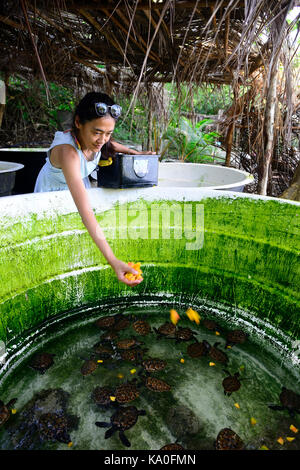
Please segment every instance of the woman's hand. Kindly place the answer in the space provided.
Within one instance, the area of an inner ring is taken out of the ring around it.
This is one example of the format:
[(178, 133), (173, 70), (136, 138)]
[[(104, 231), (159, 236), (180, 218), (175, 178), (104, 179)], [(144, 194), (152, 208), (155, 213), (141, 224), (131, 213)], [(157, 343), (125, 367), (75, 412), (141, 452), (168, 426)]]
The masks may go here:
[(127, 273), (138, 274), (137, 271), (130, 266), (126, 263), (120, 260), (116, 259), (111, 265), (115, 272), (117, 276), (118, 280), (132, 287), (133, 287), (142, 282), (143, 278), (136, 280), (130, 280), (125, 277), (126, 272)]

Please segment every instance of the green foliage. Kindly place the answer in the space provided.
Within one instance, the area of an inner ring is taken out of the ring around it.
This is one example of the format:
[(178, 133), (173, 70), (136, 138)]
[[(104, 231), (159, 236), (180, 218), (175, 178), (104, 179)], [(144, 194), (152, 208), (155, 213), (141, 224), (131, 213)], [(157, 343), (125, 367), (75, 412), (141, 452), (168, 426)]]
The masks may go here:
[(192, 162), (210, 162), (214, 160), (213, 156), (214, 152), (214, 145), (219, 138), (219, 134), (215, 132), (205, 132), (205, 126), (213, 122), (211, 119), (204, 119), (194, 125), (190, 120), (184, 117), (180, 117), (178, 128), (171, 124), (163, 136), (164, 139), (169, 142), (168, 153), (184, 161), (187, 159)]
[(6, 114), (15, 116), (15, 119), (23, 121), (24, 127), (29, 125), (38, 126), (48, 126), (53, 131), (57, 130), (59, 123), (58, 124), (57, 110), (73, 111), (74, 105), (74, 94), (73, 90), (63, 87), (51, 82), (48, 84), (51, 97), (50, 105), (47, 102), (45, 87), (43, 81), (36, 81), (30, 82), (18, 76), (11, 76), (9, 80), (7, 98), (7, 107)]

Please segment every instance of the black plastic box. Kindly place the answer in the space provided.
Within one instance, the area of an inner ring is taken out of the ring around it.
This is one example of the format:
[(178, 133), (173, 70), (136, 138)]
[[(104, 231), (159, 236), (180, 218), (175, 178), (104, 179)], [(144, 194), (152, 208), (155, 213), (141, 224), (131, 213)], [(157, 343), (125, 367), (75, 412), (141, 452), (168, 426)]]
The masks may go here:
[(111, 164), (106, 166), (101, 166), (101, 159), (99, 163), (99, 170), (97, 173), (98, 187), (115, 188), (147, 187), (152, 186), (156, 186), (158, 183), (158, 160), (161, 155), (133, 155), (117, 153), (113, 159)]

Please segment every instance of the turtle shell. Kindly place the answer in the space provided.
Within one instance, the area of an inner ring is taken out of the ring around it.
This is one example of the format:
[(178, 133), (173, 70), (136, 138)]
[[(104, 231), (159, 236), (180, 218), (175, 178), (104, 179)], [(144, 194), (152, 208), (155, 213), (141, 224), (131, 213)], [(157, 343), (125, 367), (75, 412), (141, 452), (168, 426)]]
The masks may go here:
[(184, 341), (188, 341), (192, 339), (194, 339), (194, 332), (189, 328), (185, 328), (179, 327), (175, 332), (175, 336), (177, 340)]
[(291, 390), (284, 387), (282, 387), (282, 390), (279, 396), (280, 401), (283, 406), (289, 409), (300, 409), (300, 395)]
[(116, 344), (117, 349), (123, 350), (127, 350), (132, 348), (136, 346), (137, 344), (137, 340), (134, 338), (125, 338), (127, 339), (122, 339), (117, 341)]
[(176, 330), (176, 326), (172, 323), (170, 322), (166, 322), (158, 328), (157, 331), (160, 335), (167, 336), (172, 336), (174, 335)]
[(170, 443), (160, 448), (160, 450), (165, 451), (169, 451), (169, 450), (173, 451), (182, 450), (186, 450), (180, 444), (176, 443)]
[(29, 366), (33, 369), (38, 371), (43, 374), (44, 372), (52, 366), (54, 362), (53, 358), (55, 354), (48, 353), (46, 352), (42, 352), (44, 353), (39, 353), (34, 355), (29, 364)]
[(126, 361), (133, 362), (137, 362), (140, 360), (144, 353), (144, 350), (143, 350), (139, 348), (134, 348), (136, 349), (122, 350), (120, 352), (121, 358)]
[(151, 331), (151, 327), (150, 327), (149, 323), (144, 320), (136, 320), (132, 325), (132, 326), (136, 333), (141, 334), (139, 335), (146, 336)]
[(116, 332), (120, 331), (129, 327), (131, 323), (129, 318), (123, 317), (124, 316), (119, 316), (118, 320), (115, 323), (113, 327), (113, 330)]
[(139, 414), (138, 409), (134, 406), (130, 406), (128, 407), (124, 407), (120, 408), (115, 412), (111, 418), (112, 425), (118, 429), (119, 430), (124, 431), (130, 428), (136, 424)]
[(229, 428), (223, 428), (219, 433), (217, 437), (215, 445), (217, 451), (218, 450), (241, 450), (244, 448), (244, 444), (240, 437), (232, 430)]
[(118, 403), (127, 403), (132, 401), (139, 397), (139, 393), (135, 384), (133, 383), (126, 383), (118, 386), (115, 391), (115, 396)]
[(239, 390), (239, 389), (241, 385), (240, 381), (238, 379), (238, 374), (236, 374), (232, 376), (231, 375), (225, 378), (224, 379), (222, 383), (223, 388), (226, 393), (231, 393), (235, 391)]
[(112, 403), (110, 398), (113, 394), (113, 390), (108, 387), (103, 387), (97, 386), (93, 391), (91, 395), (92, 400), (98, 405), (102, 406), (106, 406)]
[(144, 360), (143, 359), (142, 364), (143, 368), (148, 372), (154, 372), (163, 370), (166, 367), (167, 363), (166, 361), (158, 358), (148, 358)]
[(95, 325), (101, 329), (109, 329), (113, 327), (115, 325), (116, 321), (115, 316), (104, 316), (106, 317), (102, 317), (97, 320), (96, 319)]
[(237, 330), (232, 330), (228, 332), (227, 337), (227, 343), (231, 343), (235, 344), (237, 343), (242, 344), (246, 341), (247, 337), (247, 335), (244, 331), (236, 329)]
[(3, 402), (0, 402), (0, 426), (4, 424), (10, 417), (10, 411), (6, 405), (5, 406)]
[(114, 353), (114, 351), (111, 345), (107, 344), (104, 344), (100, 341), (101, 342), (97, 342), (93, 347), (95, 353), (102, 359), (108, 359), (112, 357)]
[(86, 376), (92, 374), (96, 369), (98, 365), (96, 360), (90, 359), (85, 361), (80, 370), (80, 371), (83, 376)]
[(54, 413), (49, 412), (41, 415), (39, 419), (38, 426), (40, 438), (43, 440), (56, 441), (67, 443), (71, 441), (70, 435), (68, 433), (68, 422), (65, 416)]
[(228, 362), (228, 356), (222, 351), (217, 348), (217, 345), (211, 346), (209, 353), (210, 357), (218, 362), (225, 364)]
[(200, 342), (196, 342), (191, 344), (187, 347), (187, 352), (191, 358), (197, 358), (205, 355), (208, 353), (208, 349), (207, 348), (203, 342), (199, 343)]
[(154, 377), (147, 377), (145, 381), (145, 384), (148, 389), (155, 392), (162, 392), (169, 391), (171, 390), (171, 386), (169, 384), (162, 380)]
[(217, 323), (215, 321), (207, 319), (203, 319), (202, 323), (204, 327), (208, 329), (209, 330), (214, 331), (219, 329), (219, 327)]
[(113, 341), (118, 337), (118, 333), (113, 330), (110, 330), (110, 329), (106, 331), (100, 336), (100, 341), (107, 342)]

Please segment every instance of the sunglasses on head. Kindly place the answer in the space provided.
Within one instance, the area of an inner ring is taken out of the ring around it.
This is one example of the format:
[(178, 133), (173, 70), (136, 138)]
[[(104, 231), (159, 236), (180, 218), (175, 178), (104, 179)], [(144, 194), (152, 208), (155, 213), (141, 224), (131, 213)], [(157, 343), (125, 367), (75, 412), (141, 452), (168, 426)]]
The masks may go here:
[(95, 110), (97, 115), (99, 116), (103, 116), (109, 112), (110, 113), (112, 117), (116, 119), (120, 117), (122, 110), (121, 106), (120, 106), (116, 104), (110, 106), (105, 103), (99, 102), (100, 103), (95, 103)]

